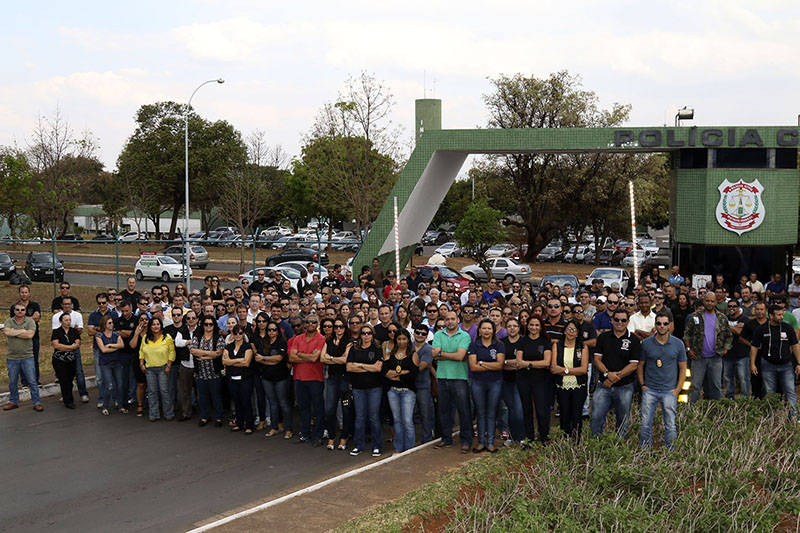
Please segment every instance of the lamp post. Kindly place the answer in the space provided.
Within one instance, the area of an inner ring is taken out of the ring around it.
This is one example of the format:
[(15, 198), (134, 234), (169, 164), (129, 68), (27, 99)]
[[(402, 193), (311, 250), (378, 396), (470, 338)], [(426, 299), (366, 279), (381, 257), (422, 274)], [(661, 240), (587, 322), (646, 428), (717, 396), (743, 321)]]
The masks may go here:
[(196, 92), (204, 85), (215, 82), (219, 84), (225, 83), (222, 78), (219, 78), (206, 81), (199, 85), (193, 92), (188, 100), (185, 115), (185, 222), (183, 238), (183, 248), (184, 266), (185, 282), (188, 295), (190, 291), (189, 258), (189, 248), (187, 244), (188, 236), (189, 212), (189, 171), (188, 148), (188, 120), (191, 107), (191, 102)]
[(694, 117), (694, 108), (690, 109), (685, 106), (683, 108), (679, 109), (675, 117), (675, 125), (676, 127), (680, 126), (680, 120), (692, 120)]

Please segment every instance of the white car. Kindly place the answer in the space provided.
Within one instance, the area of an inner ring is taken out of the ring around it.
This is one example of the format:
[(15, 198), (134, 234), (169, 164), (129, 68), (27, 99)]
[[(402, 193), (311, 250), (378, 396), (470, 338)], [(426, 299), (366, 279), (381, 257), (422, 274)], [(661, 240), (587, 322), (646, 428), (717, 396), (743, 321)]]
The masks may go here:
[(259, 240), (276, 240), (281, 237), (288, 236), (292, 234), (291, 229), (285, 227), (279, 226), (273, 226), (267, 228), (263, 230), (259, 233)]
[[(488, 258), (490, 275), (498, 280), (505, 279), (512, 281), (516, 279), (523, 280), (529, 280), (531, 276), (531, 270), (530, 266), (520, 263), (511, 258)], [(471, 278), (477, 280), (486, 279), (486, 272), (477, 264), (472, 264), (461, 269), (461, 274), (467, 279)]]
[[(171, 257), (163, 255), (141, 255), (135, 266), (135, 276), (137, 280), (141, 280), (145, 278), (150, 278), (161, 279), (162, 281), (181, 280), (185, 278), (186, 273), (181, 263)], [(192, 271), (190, 267), (188, 273), (191, 277)]]
[(505, 257), (510, 256), (515, 249), (514, 245), (506, 244), (494, 244), (486, 253), (486, 258), (493, 257)]
[(630, 276), (627, 270), (622, 268), (608, 267), (600, 267), (593, 270), (586, 279), (586, 284), (589, 285), (593, 279), (602, 279), (605, 287), (610, 288), (612, 283), (617, 283), (623, 295), (626, 291), (629, 283)]
[(564, 262), (582, 263), (586, 254), (590, 251), (589, 245), (579, 245), (570, 247), (569, 251), (565, 255)]
[(622, 261), (622, 266), (635, 267), (641, 268), (646, 261), (653, 257), (654, 253), (646, 250), (637, 250), (636, 261), (634, 261), (634, 253), (630, 252)]
[(455, 242), (451, 241), (440, 245), (435, 251), (436, 254), (439, 254), (445, 257), (456, 257), (461, 255), (462, 251), (460, 247)]
[(146, 232), (129, 231), (120, 236), (119, 240), (123, 242), (146, 241), (148, 240)]
[(258, 271), (263, 270), (266, 275), (266, 279), (272, 279), (272, 275), (274, 271), (280, 271), (284, 279), (289, 279), (292, 287), (297, 290), (298, 283), (300, 280), (300, 273), (295, 269), (282, 264), (277, 266), (267, 267), (262, 267), (251, 270), (241, 274), (237, 277), (240, 283), (244, 278), (248, 280), (252, 283), (257, 277)]

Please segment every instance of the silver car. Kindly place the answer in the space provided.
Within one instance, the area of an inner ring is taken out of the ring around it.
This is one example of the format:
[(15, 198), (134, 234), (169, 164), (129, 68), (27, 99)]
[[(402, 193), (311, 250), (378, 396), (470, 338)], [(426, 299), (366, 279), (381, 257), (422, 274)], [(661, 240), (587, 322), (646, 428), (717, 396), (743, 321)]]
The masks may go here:
[[(189, 248), (189, 266), (205, 270), (209, 263), (209, 256), (208, 252), (203, 246), (192, 244)], [(171, 257), (180, 263), (184, 263), (184, 259), (183, 257), (184, 251), (182, 245), (173, 245), (164, 250), (162, 254)]]
[(612, 283), (617, 283), (619, 288), (622, 293), (625, 293), (629, 284), (630, 276), (627, 270), (622, 268), (607, 267), (603, 268), (597, 268), (593, 270), (586, 279), (587, 286), (593, 279), (602, 279), (605, 287), (611, 287)]
[[(531, 269), (528, 265), (522, 264), (511, 258), (492, 258), (488, 260), (491, 277), (498, 279), (508, 279), (510, 282), (516, 279), (525, 281), (530, 279), (531, 275)], [(486, 274), (479, 264), (472, 264), (461, 269), (461, 273), (466, 277), (478, 280), (487, 279)]]

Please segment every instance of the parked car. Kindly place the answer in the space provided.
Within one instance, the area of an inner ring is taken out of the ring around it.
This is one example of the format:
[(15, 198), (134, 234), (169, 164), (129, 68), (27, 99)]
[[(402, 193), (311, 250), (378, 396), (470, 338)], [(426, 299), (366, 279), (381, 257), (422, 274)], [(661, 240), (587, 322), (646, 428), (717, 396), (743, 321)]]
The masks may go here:
[[(307, 274), (307, 266), (309, 262), (295, 261), (288, 261), (279, 264), (278, 267), (293, 269), (299, 272), (301, 267)], [(321, 279), (327, 276), (327, 268), (321, 266), (316, 262), (314, 262), (314, 272), (312, 273), (317, 273)]]
[[(142, 280), (145, 278), (151, 278), (160, 279), (165, 282), (173, 280), (180, 280), (185, 278), (186, 274), (186, 267), (176, 260), (166, 255), (146, 254), (141, 255), (134, 268), (135, 276), (136, 280)], [(188, 272), (190, 277), (192, 272), (190, 266)]]
[(275, 255), (266, 258), (265, 263), (266, 266), (274, 266), (289, 261), (294, 261), (317, 262), (318, 260), (324, 265), (329, 264), (329, 258), (327, 253), (318, 251), (304, 247), (296, 247), (287, 249)]
[(119, 238), (120, 241), (124, 242), (147, 241), (148, 239), (146, 232), (129, 231), (121, 235)]
[(11, 259), (8, 253), (4, 252), (0, 252), (0, 278), (5, 279), (9, 279), (16, 269), (15, 260)]
[(45, 281), (52, 281), (55, 272), (55, 279), (60, 282), (64, 280), (65, 268), (58, 258), (53, 256), (52, 252), (29, 252), (24, 270), (28, 277), (33, 281), (39, 279)]
[(800, 274), (800, 257), (793, 259), (792, 266), (793, 274)]
[(282, 236), (287, 236), (292, 234), (291, 229), (286, 227), (280, 226), (272, 226), (265, 229), (260, 232), (259, 237), (265, 239), (274, 240)]
[(102, 241), (114, 241), (115, 239), (113, 235), (102, 233), (100, 233), (96, 235), (89, 241), (90, 243), (94, 242), (96, 243)]
[(635, 266), (641, 268), (645, 262), (649, 260), (655, 255), (651, 252), (643, 250), (637, 250), (636, 258), (634, 258), (634, 253), (630, 252), (622, 261), (623, 266), (633, 267)]
[(574, 275), (570, 274), (551, 274), (543, 276), (540, 282), (539, 286), (543, 286), (545, 283), (549, 283), (553, 285), (557, 285), (563, 288), (563, 286), (569, 283), (573, 289), (578, 288), (580, 285), (578, 278)]
[(520, 249), (516, 249), (512, 252), (510, 257), (514, 259), (519, 260), (528, 252), (528, 244), (523, 244), (518, 248)]
[(597, 268), (592, 271), (587, 278), (587, 285), (590, 284), (593, 279), (602, 279), (605, 287), (610, 287), (612, 283), (617, 283), (622, 293), (626, 292), (629, 282), (630, 276), (627, 270), (623, 268), (612, 268), (606, 267), (604, 268)]
[[(209, 265), (209, 255), (207, 249), (202, 246), (195, 244), (189, 245), (189, 266), (204, 269)], [(182, 245), (174, 245), (165, 249), (162, 254), (170, 257), (182, 263), (184, 262), (184, 250)]]
[(61, 236), (56, 240), (65, 241), (82, 241), (84, 240), (82, 236), (77, 234), (65, 234)]
[[(531, 274), (531, 270), (529, 266), (522, 264), (511, 258), (489, 258), (490, 276), (499, 279), (507, 279), (510, 281), (517, 279), (525, 281), (530, 279)], [(472, 264), (461, 269), (461, 273), (466, 277), (470, 277), (477, 280), (482, 280), (487, 279), (485, 271), (477, 264)]]
[(514, 246), (510, 244), (494, 244), (486, 253), (486, 257), (510, 257), (515, 250)]
[(584, 257), (590, 250), (590, 247), (587, 245), (574, 245), (566, 252), (564, 260), (565, 262), (578, 263), (583, 263)]
[(434, 253), (439, 254), (445, 257), (459, 257), (462, 253), (462, 248), (455, 242), (451, 241), (443, 244), (436, 249)]
[(258, 271), (264, 270), (267, 279), (272, 279), (272, 276), (275, 271), (280, 271), (284, 279), (289, 279), (292, 287), (297, 291), (298, 283), (300, 280), (300, 272), (292, 268), (282, 264), (274, 267), (266, 268), (263, 267), (248, 271), (239, 275), (238, 278), (238, 282), (240, 282), (244, 279), (246, 279), (252, 283), (256, 279)]
[(444, 265), (424, 265), (416, 267), (420, 277), (426, 284), (430, 283), (433, 277), (433, 269), (438, 268), (442, 278), (453, 283), (454, 287), (458, 293), (460, 293), (468, 289), (470, 280), (454, 270)]
[(546, 262), (560, 262), (564, 261), (565, 254), (563, 250), (559, 247), (552, 246), (548, 246), (540, 251), (536, 258), (537, 261)]
[[(599, 255), (599, 264), (604, 265), (620, 265), (625, 255), (613, 248), (604, 248)], [(584, 257), (584, 264), (595, 264), (595, 252), (590, 250)]]
[(447, 232), (440, 230), (430, 230), (424, 234), (421, 240), (423, 245), (440, 245), (446, 243), (450, 239), (451, 235)]
[(206, 240), (207, 232), (203, 231), (198, 232), (190, 233), (187, 238), (193, 241), (202, 241)]
[(659, 251), (659, 247), (656, 240), (647, 238), (649, 239), (643, 239), (637, 242), (644, 250), (650, 252), (655, 255)]

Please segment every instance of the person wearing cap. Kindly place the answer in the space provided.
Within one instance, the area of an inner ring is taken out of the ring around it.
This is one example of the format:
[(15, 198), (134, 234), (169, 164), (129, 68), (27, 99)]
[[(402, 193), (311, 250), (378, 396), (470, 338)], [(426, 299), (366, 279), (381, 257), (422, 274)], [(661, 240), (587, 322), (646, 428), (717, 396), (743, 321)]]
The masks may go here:
[(601, 295), (596, 298), (595, 302), (596, 308), (592, 319), (592, 323), (598, 333), (599, 334), (612, 329), (612, 317), (613, 311), (607, 307), (607, 297)]

